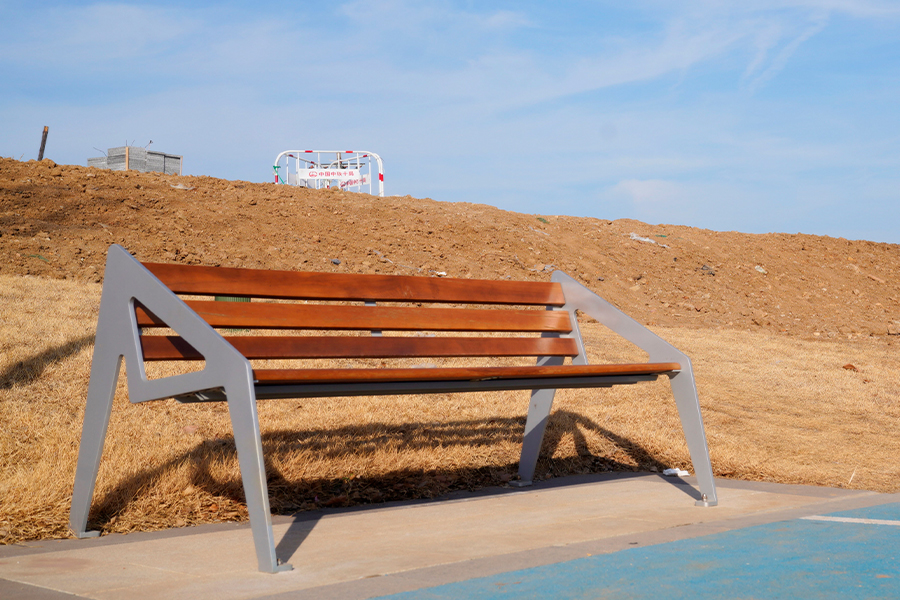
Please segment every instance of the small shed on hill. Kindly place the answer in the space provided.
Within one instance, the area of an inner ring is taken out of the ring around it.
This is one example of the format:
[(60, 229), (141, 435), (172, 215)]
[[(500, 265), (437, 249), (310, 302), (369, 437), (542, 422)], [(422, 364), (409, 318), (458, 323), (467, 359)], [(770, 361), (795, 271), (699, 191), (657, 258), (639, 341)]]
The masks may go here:
[(115, 170), (132, 170), (142, 172), (159, 172), (172, 175), (182, 175), (182, 156), (169, 154), (140, 147), (124, 146), (109, 149), (106, 157), (89, 158), (86, 166)]

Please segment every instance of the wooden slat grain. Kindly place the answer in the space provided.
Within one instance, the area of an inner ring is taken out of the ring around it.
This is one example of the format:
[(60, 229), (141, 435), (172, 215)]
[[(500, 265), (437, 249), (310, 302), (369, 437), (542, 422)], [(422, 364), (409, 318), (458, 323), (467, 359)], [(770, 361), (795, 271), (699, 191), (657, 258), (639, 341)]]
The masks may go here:
[(290, 299), (467, 303), (472, 304), (540, 305), (563, 306), (565, 301), (561, 285), (550, 282), (505, 281), (477, 280), (391, 275), (323, 273), (245, 269), (152, 263), (143, 263), (149, 270), (174, 292), (180, 294), (238, 296), (257, 298)]
[[(567, 333), (572, 331), (568, 313), (563, 311), (516, 309), (476, 309), (379, 306), (374, 307), (358, 306), (258, 303), (239, 303), (204, 301), (187, 301), (188, 305), (213, 327), (225, 328), (318, 330), (348, 330), (443, 331), (550, 332)], [(165, 327), (165, 323), (138, 306), (137, 319), (139, 327)]]
[[(366, 358), (455, 357), (576, 356), (577, 343), (571, 338), (539, 337), (501, 337), (491, 338), (469, 337), (396, 337), (276, 336), (237, 336), (224, 338), (248, 359)], [(141, 336), (144, 359), (148, 361), (171, 360), (202, 360), (202, 356), (179, 336)]]

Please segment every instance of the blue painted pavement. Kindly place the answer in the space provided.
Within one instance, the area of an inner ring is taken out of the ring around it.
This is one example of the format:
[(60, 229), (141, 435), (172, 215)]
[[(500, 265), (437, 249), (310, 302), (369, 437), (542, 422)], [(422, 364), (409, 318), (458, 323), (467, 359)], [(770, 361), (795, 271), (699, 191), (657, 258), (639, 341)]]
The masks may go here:
[(830, 513), (828, 521), (808, 518), (751, 527), (723, 533), (590, 557), (383, 597), (393, 600), (499, 599), (661, 599), (702, 598), (757, 599), (806, 598), (900, 598), (900, 525), (900, 504), (890, 504), (862, 509)]

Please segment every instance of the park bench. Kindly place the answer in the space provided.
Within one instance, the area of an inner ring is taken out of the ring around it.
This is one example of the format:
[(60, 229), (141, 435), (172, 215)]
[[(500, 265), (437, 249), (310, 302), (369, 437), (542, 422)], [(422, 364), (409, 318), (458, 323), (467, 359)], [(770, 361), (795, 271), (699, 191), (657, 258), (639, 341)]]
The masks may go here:
[[(410, 276), (273, 271), (139, 262), (120, 246), (113, 244), (108, 253), (69, 523), (78, 538), (99, 535), (85, 530), (121, 363), (125, 359), (129, 400), (134, 403), (173, 397), (182, 401), (227, 401), (260, 571), (274, 572), (291, 568), (276, 558), (256, 401), (261, 399), (518, 390), (531, 390), (519, 467), (519, 485), (531, 484), (556, 388), (599, 388), (669, 378), (698, 482), (700, 506), (714, 506), (717, 498), (691, 364), (688, 357), (563, 272), (554, 272), (551, 282), (493, 281)], [(533, 357), (537, 364), (501, 366), (385, 366), (381, 364), (349, 368), (339, 362), (326, 368), (298, 365), (286, 369), (253, 368), (251, 359), (349, 359), (366, 364), (365, 359), (439, 359), (448, 357)], [(588, 364), (575, 311), (590, 316), (648, 353), (649, 362), (636, 364)], [(147, 376), (144, 361), (178, 361), (205, 360), (202, 370), (152, 379)], [(247, 302), (216, 302), (216, 296), (263, 300)]]

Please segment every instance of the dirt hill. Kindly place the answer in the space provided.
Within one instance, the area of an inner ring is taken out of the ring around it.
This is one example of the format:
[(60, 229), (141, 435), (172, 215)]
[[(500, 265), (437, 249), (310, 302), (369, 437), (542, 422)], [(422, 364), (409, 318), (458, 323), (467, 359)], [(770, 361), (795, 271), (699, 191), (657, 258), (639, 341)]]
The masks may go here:
[(548, 280), (553, 269), (563, 269), (646, 324), (703, 328), (759, 329), (805, 337), (865, 336), (900, 334), (900, 245), (798, 234), (755, 235), (619, 220), (514, 213), (483, 205), (394, 196), (383, 198), (334, 190), (316, 190), (196, 176), (177, 177), (155, 173), (116, 172), (50, 162), (0, 160), (0, 273), (100, 281), (107, 247), (112, 243), (122, 244), (143, 261), (170, 261), (197, 264), (303, 270), (414, 274), (435, 276)]

